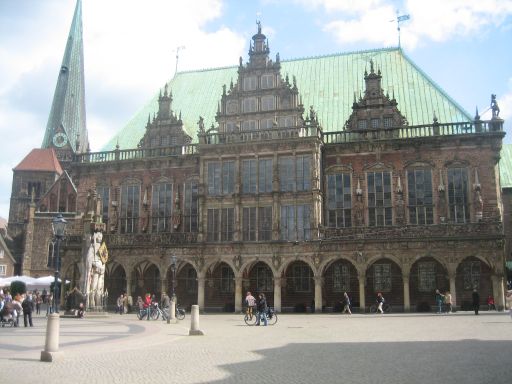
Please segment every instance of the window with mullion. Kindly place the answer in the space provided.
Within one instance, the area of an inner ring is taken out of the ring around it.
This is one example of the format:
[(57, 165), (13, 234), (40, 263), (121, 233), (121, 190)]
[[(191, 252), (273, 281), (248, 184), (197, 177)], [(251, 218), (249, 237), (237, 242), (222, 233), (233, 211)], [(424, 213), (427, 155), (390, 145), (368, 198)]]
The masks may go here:
[(370, 172), (367, 174), (368, 196), (368, 201), (369, 223), (370, 226), (388, 226), (392, 225), (392, 215), (391, 192), (391, 176), (390, 172)]
[(419, 262), (418, 265), (418, 290), (421, 292), (433, 292), (436, 288), (436, 266), (434, 262)]
[(234, 191), (235, 168), (234, 166), (235, 162), (233, 161), (222, 162), (223, 183), (222, 184), (222, 192), (224, 195), (228, 194), (232, 194)]
[(97, 189), (98, 194), (101, 199), (102, 213), (102, 219), (103, 223), (108, 223), (109, 204), (110, 202), (110, 190), (108, 186), (98, 186)]
[(257, 210), (256, 207), (243, 207), (243, 218), (242, 223), (243, 241), (256, 241), (256, 227), (257, 229), (256, 222), (257, 222), (256, 213)]
[(273, 291), (273, 277), (272, 272), (268, 266), (263, 266), (261, 265), (256, 267), (256, 286), (258, 292), (269, 292)]
[(222, 208), (221, 215), (221, 241), (233, 241), (234, 223), (234, 208)]
[(215, 196), (231, 194), (234, 192), (234, 188), (235, 170), (234, 161), (226, 161), (222, 162), (218, 161), (207, 162), (208, 182), (208, 195)]
[(263, 241), (268, 241), (272, 240), (272, 206), (266, 207), (258, 207), (258, 240)]
[(467, 290), (478, 289), (480, 285), (481, 266), (479, 261), (467, 261), (463, 263), (463, 275), (464, 289)]
[(327, 175), (327, 189), (328, 193), (327, 200), (327, 226), (336, 228), (345, 227), (351, 227), (351, 211), (352, 205), (351, 198), (352, 194), (351, 189), (351, 183), (350, 174), (346, 173), (341, 174)]
[(258, 186), (258, 193), (265, 193), (272, 192), (273, 167), (273, 163), (272, 159), (259, 159), (258, 161), (259, 165), (258, 174), (259, 181)]
[(196, 180), (190, 180), (185, 182), (184, 189), (184, 228), (184, 232), (198, 232), (198, 184)]
[(290, 241), (307, 240), (311, 240), (310, 213), (310, 205), (293, 205), (289, 206), (281, 206), (281, 217), (280, 221), (281, 239)]
[(234, 292), (234, 273), (232, 269), (228, 266), (222, 266), (221, 269), (221, 292), (224, 293), (229, 293)]
[(256, 183), (257, 179), (257, 159), (252, 159), (248, 160), (242, 160), (242, 189), (243, 193), (257, 193), (257, 187)]
[(218, 242), (220, 237), (219, 217), (220, 211), (219, 209), (207, 209), (207, 242)]
[(466, 168), (448, 168), (448, 194), (451, 220), (456, 223), (464, 223), (469, 221), (468, 191), (468, 176)]
[(139, 212), (140, 196), (140, 185), (123, 185), (121, 188), (121, 197), (120, 228), (120, 233), (136, 233), (138, 229)]
[(280, 191), (283, 192), (291, 192), (295, 191), (295, 178), (294, 161), (293, 157), (281, 157), (279, 160)]
[(391, 269), (391, 264), (374, 264), (374, 290), (377, 292), (391, 292), (392, 288)]
[(293, 276), (294, 288), (295, 292), (311, 292), (311, 282), (312, 278), (311, 271), (310, 267), (306, 265), (294, 265), (292, 270)]
[(152, 232), (168, 232), (170, 229), (170, 219), (172, 212), (172, 190), (173, 188), (171, 183), (159, 183), (154, 185), (153, 184), (152, 201), (152, 215), (151, 219), (152, 223)]
[(296, 156), (296, 181), (297, 191), (307, 191), (311, 190), (311, 156), (307, 155), (302, 156)]
[(338, 263), (333, 266), (333, 292), (345, 292), (350, 290), (350, 275), (349, 266), (345, 264)]
[(431, 169), (413, 169), (415, 170), (407, 170), (408, 186), (409, 224), (416, 224), (423, 225), (433, 224), (433, 202), (432, 179)]

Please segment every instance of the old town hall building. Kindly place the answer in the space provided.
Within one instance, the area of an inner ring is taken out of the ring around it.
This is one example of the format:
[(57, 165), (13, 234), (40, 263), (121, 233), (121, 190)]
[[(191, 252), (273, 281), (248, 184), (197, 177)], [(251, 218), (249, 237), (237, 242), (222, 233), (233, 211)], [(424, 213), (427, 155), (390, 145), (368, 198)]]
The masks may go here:
[(23, 274), (48, 275), (47, 261), (54, 249), (50, 221), (60, 211), (71, 224), (62, 251), (62, 274), (74, 287), (83, 277), (83, 238), (96, 209), (106, 225), (104, 237), (110, 253), (105, 280), (111, 305), (124, 290), (133, 296), (175, 291), (182, 306), (197, 304), (204, 310), (240, 311), (245, 291), (264, 292), (277, 311), (336, 310), (345, 291), (363, 312), (380, 291), (397, 310), (423, 310), (434, 304), (434, 290), (450, 291), (457, 307), (466, 307), (475, 288), (483, 299), (492, 294), (503, 307), (504, 246), (498, 161), (504, 135), (503, 122), (495, 112), (488, 122), (468, 115), (409, 59), (399, 47), (294, 60), (271, 59), (268, 42), (259, 24), (250, 44), (248, 60), (232, 67), (177, 73), (145, 108), (100, 152), (90, 152), (85, 119), (81, 17), (81, 4), (78, 0), (42, 148), (29, 153), (14, 170), (9, 229), (16, 245), (14, 253)]

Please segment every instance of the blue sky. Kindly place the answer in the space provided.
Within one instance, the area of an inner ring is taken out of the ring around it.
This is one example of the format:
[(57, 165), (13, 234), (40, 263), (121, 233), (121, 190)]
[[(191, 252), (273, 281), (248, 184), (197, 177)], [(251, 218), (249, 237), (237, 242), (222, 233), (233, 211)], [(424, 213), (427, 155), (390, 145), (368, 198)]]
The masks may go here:
[[(396, 46), (398, 41), (395, 21), (397, 12), (410, 15), (410, 19), (401, 25), (401, 40), (404, 51), (416, 64), (457, 102), (473, 116), (476, 105), (481, 113), (488, 109), (491, 93), (496, 93), (507, 132), (511, 130), (512, 104), (512, 0), (357, 0), (198, 0), (185, 2), (177, 0), (83, 0), (83, 30), (84, 36), (87, 126), (92, 150), (99, 150), (174, 73), (176, 47), (185, 46), (180, 52), (179, 70), (184, 70), (237, 65), (239, 56), (247, 59), (248, 44), (256, 29), (255, 20), (259, 19), (269, 40), (272, 58), (278, 51), (282, 60), (351, 51)], [(12, 170), (30, 150), (41, 145), (76, 0), (0, 0), (0, 163), (0, 217), (7, 218), (12, 179)], [(512, 137), (506, 137), (505, 142), (512, 142)]]

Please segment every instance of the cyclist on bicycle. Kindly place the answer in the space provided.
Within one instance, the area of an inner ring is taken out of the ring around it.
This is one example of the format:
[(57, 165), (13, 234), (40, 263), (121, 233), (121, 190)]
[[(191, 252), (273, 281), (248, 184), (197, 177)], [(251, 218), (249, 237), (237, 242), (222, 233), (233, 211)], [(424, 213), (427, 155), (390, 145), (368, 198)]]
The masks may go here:
[(248, 291), (246, 295), (245, 302), (245, 303), (247, 307), (246, 312), (250, 319), (252, 320), (253, 314), (253, 309), (256, 305), (256, 299), (252, 295), (250, 291)]
[(383, 294), (379, 292), (377, 295), (376, 302), (378, 306), (377, 308), (377, 312), (379, 312), (382, 314), (384, 313), (383, 309), (383, 305), (385, 301), (385, 300), (382, 295)]
[(258, 316), (257, 320), (256, 325), (260, 325), (260, 321), (263, 320), (264, 326), (268, 326), (267, 313), (267, 304), (265, 296), (263, 293), (260, 293), (258, 297), (257, 309), (258, 311)]

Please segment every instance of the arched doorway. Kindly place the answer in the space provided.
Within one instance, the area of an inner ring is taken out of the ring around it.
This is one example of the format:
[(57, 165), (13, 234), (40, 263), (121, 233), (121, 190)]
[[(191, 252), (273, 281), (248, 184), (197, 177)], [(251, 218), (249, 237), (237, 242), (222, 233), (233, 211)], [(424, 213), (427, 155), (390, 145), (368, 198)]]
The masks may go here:
[(485, 304), (488, 296), (493, 294), (492, 280), (491, 279), (492, 271), (488, 264), (473, 256), (464, 259), (458, 266), (456, 272), (456, 292), (457, 306), (463, 310), (472, 310), (472, 294), (474, 289), (476, 289), (480, 297), (480, 304)]
[(342, 305), (344, 292), (347, 292), (351, 300), (352, 307), (359, 307), (359, 287), (358, 274), (356, 269), (351, 262), (343, 259), (339, 259), (334, 261), (326, 268), (323, 276), (324, 280), (323, 298), (325, 301), (325, 306), (336, 312), (340, 312), (344, 306)]
[(113, 262), (111, 263), (107, 263), (106, 267), (105, 276), (105, 289), (108, 293), (107, 302), (107, 310), (115, 310), (117, 303), (117, 299), (120, 295), (126, 291), (126, 273), (123, 267), (117, 263)]
[(244, 299), (247, 291), (251, 292), (253, 296), (257, 298), (258, 293), (264, 293), (267, 301), (267, 305), (274, 306), (274, 285), (272, 269), (265, 263), (260, 261), (253, 265), (248, 272), (244, 273), (245, 277), (243, 285), (244, 292), (242, 292), (242, 298)]
[(159, 270), (156, 265), (148, 261), (143, 261), (136, 266), (132, 272), (132, 281), (136, 283), (133, 286), (133, 293), (132, 295), (135, 303), (138, 296), (144, 297), (146, 293), (154, 294), (159, 301), (161, 292), (161, 285), (160, 274)]
[(403, 281), (401, 269), (397, 263), (387, 258), (383, 258), (376, 261), (366, 270), (366, 275), (365, 301), (367, 306), (373, 305), (376, 299), (377, 293), (381, 292), (387, 303), (392, 305), (394, 310), (403, 310), (404, 302)]
[[(198, 285), (197, 278), (197, 273), (194, 267), (191, 264), (187, 263), (182, 266), (179, 266), (176, 272), (176, 281), (174, 285), (174, 288), (178, 304), (183, 308), (190, 312), (191, 305), (197, 304)], [(173, 274), (170, 267), (167, 271), (167, 292), (170, 297), (172, 295), (173, 279)]]
[(435, 294), (435, 290), (439, 289), (442, 294), (449, 291), (449, 280), (446, 268), (438, 261), (432, 257), (422, 257), (413, 264), (411, 268), (409, 284), (411, 309), (420, 312), (428, 312), (432, 310), (436, 310)]
[(221, 262), (212, 266), (211, 266), (207, 273), (205, 288), (205, 302), (204, 304), (205, 310), (215, 311), (234, 312), (235, 290), (234, 270), (225, 262)]
[(294, 261), (286, 269), (282, 283), (282, 306), (283, 310), (291, 310), (295, 312), (305, 312), (314, 308), (315, 287), (314, 280), (314, 274), (310, 266), (306, 263), (302, 261)]

